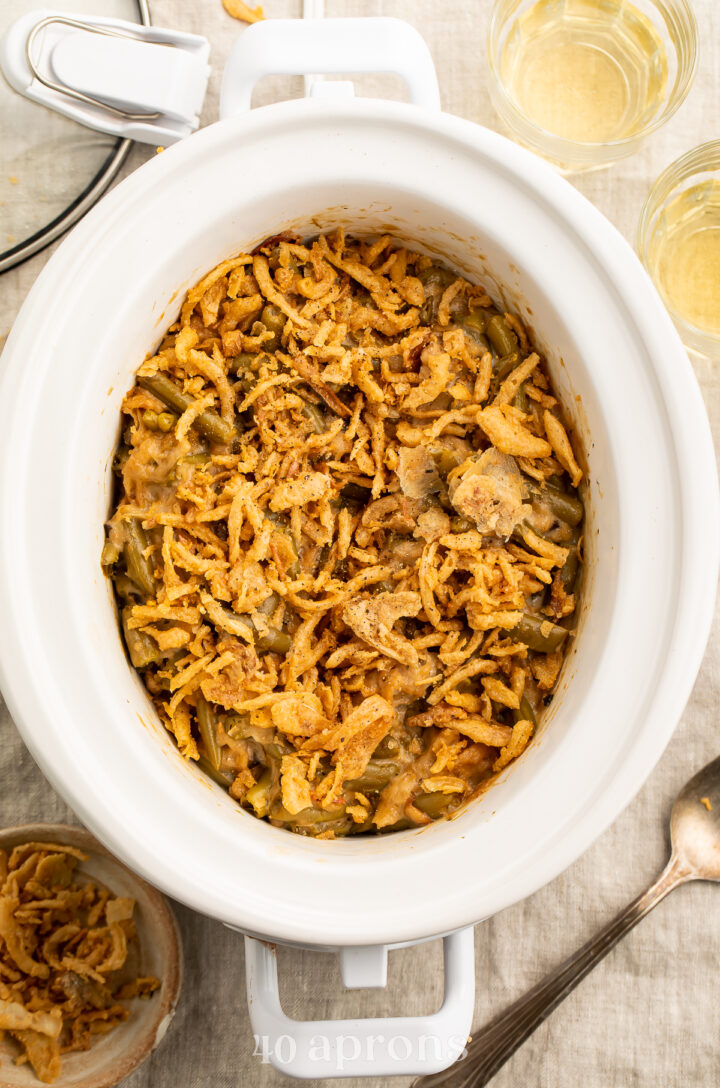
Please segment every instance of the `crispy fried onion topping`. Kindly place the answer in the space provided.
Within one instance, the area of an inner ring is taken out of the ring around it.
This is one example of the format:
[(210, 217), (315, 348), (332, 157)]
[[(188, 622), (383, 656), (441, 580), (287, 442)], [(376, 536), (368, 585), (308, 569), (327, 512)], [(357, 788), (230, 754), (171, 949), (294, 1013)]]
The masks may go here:
[[(352, 239), (339, 230), (306, 242), (287, 232), (220, 264), (187, 294), (177, 323), (169, 329), (124, 400), (125, 426), (116, 464), (121, 486), (102, 558), (117, 591), (127, 651), (185, 759), (197, 762), (249, 812), (299, 833), (325, 837), (422, 824), (452, 812), (522, 753), (554, 688), (571, 638), (578, 599), (573, 585), (582, 557), (582, 504), (575, 490), (583, 474), (545, 365), (518, 317), (497, 310), (484, 290), (388, 237)], [(33, 947), (15, 948), (27, 974), (49, 969)]]
[(128, 999), (150, 995), (161, 985), (156, 978), (139, 976), (127, 959), (132, 948), (135, 963), (138, 958), (138, 941), (133, 917), (135, 900), (118, 896), (75, 872), (78, 865), (89, 857), (77, 848), (56, 843), (28, 842), (15, 847), (9, 854), (0, 848), (0, 1036), (5, 1032), (18, 1047), (17, 1064), (29, 1062), (39, 1080), (50, 1084), (61, 1075), (61, 1053), (89, 1049), (94, 1035), (111, 1031), (131, 1015)]

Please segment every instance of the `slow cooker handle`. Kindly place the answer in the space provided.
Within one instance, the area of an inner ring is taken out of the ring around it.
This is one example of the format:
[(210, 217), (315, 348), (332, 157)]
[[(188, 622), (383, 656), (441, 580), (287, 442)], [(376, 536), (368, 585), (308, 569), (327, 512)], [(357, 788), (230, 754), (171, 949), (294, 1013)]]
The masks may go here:
[[(275, 19), (253, 24), (238, 37), (231, 51), (224, 71), (220, 100), (220, 118), (225, 119), (250, 109), (253, 88), (260, 79), (271, 74), (326, 74), (372, 72), (390, 72), (400, 75), (408, 86), (411, 102), (429, 110), (440, 110), (439, 88), (432, 57), (424, 40), (417, 30), (400, 19), (383, 17), (321, 19)], [(327, 92), (337, 87), (336, 83), (318, 84)]]
[[(442, 1071), (463, 1055), (472, 1021), (475, 987), (473, 928), (466, 928), (444, 938), (445, 993), (440, 1010), (427, 1016), (313, 1021), (296, 1021), (285, 1014), (280, 1003), (276, 945), (245, 937), (246, 976), (249, 1013), (254, 1035), (256, 1056), (288, 1076), (311, 1079), (346, 1077), (430, 1074)], [(385, 986), (386, 947), (345, 949), (343, 953), (343, 977), (347, 987)]]

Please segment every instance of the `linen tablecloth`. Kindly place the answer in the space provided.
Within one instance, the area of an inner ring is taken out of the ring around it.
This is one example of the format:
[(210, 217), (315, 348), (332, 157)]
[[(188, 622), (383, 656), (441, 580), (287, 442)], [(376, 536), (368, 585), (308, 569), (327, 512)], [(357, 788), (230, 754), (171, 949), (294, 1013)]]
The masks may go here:
[[(496, 1076), (495, 1088), (525, 1085), (535, 1088), (672, 1088), (679, 1084), (710, 1088), (720, 1081), (720, 889), (697, 883), (680, 889), (646, 920), (596, 969)], [(674, 795), (692, 773), (720, 753), (719, 702), (720, 631), (716, 622), (694, 693), (668, 749), (636, 799), (597, 843), (559, 878), (533, 896), (476, 928), (477, 1003), (474, 1024), (478, 1026), (522, 993), (587, 938), (654, 877), (666, 860), (666, 822)], [(125, 1082), (126, 1088), (275, 1088), (292, 1082), (255, 1056), (244, 994), (243, 938), (219, 924), (177, 905), (185, 946), (186, 974), (182, 1001), (167, 1039), (145, 1065)], [(674, 118), (633, 157), (609, 169), (571, 179), (632, 242), (641, 206), (653, 179), (677, 156), (700, 142), (720, 136), (720, 4), (715, 0), (693, 0), (700, 31), (700, 61), (694, 88)], [(409, 20), (426, 38), (436, 63), (445, 110), (496, 128), (486, 86), (485, 31), (492, 0), (326, 0), (328, 16), (393, 15)], [(441, 944), (437, 942), (391, 954), (388, 992), (342, 992), (337, 961), (330, 955), (282, 949), (282, 999), (289, 1015), (318, 1018), (428, 1012), (438, 1006), (442, 991)], [(73, 814), (43, 779), (3, 707), (0, 719), (0, 826), (40, 820), (74, 821)], [(222, 68), (231, 44), (244, 27), (227, 16), (219, 0), (150, 0), (153, 23), (205, 34), (211, 40), (213, 73), (202, 120), (215, 121)], [(4, 339), (26, 294), (48, 257), (47, 250), (0, 280), (0, 344)], [(696, 365), (717, 443), (720, 426), (720, 385), (717, 365)], [(257, 104), (303, 92), (298, 79), (272, 79), (257, 89)], [(268, 17), (299, 16), (302, 0), (265, 0)], [(135, 169), (154, 150), (137, 146), (124, 171)], [(408, 1084), (407, 1078), (362, 1080), (365, 1088)], [(392, 79), (380, 85), (397, 98), (403, 91)], [(379, 90), (376, 80), (360, 82), (361, 89)]]

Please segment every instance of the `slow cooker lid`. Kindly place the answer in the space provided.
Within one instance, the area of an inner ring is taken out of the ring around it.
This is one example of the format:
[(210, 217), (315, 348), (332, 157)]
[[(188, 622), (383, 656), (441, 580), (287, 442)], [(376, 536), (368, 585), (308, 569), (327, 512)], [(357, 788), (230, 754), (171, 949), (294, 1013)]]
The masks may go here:
[[(0, 176), (0, 272), (11, 268), (47, 246), (76, 222), (96, 203), (116, 176), (132, 145), (132, 141), (119, 139), (92, 130), (22, 97), (0, 77), (0, 144), (3, 149), (3, 170)], [(55, 0), (52, 10), (75, 15), (90, 14), (120, 18), (149, 25), (150, 21), (147, 0)], [(9, 26), (26, 13), (41, 6), (37, 0), (4, 0), (0, 12), (0, 39)]]

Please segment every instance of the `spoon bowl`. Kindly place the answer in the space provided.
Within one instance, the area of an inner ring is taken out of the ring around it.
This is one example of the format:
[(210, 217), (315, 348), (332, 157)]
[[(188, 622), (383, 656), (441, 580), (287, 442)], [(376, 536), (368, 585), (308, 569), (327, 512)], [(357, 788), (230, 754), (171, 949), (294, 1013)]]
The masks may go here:
[(720, 757), (707, 765), (686, 783), (675, 801), (672, 812), (670, 826), (673, 855), (680, 870), (686, 874), (684, 879), (720, 880)]

